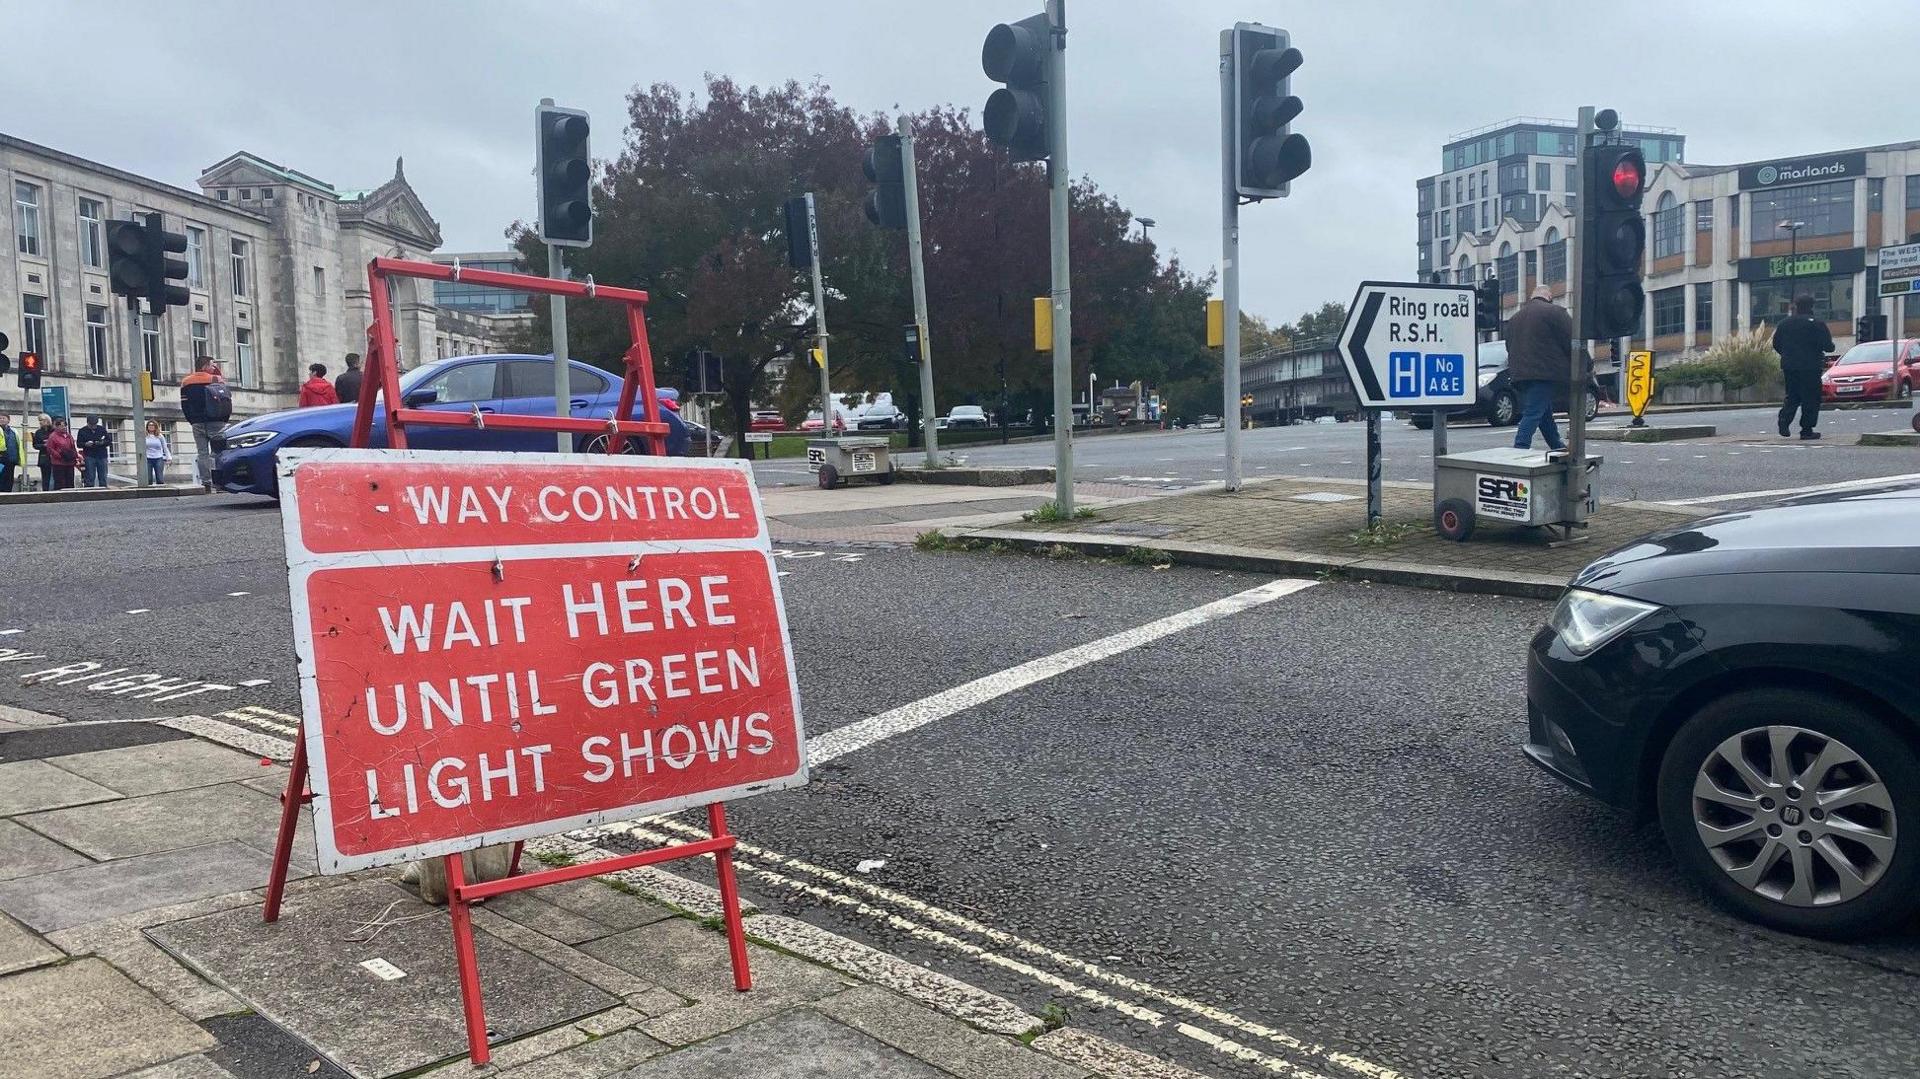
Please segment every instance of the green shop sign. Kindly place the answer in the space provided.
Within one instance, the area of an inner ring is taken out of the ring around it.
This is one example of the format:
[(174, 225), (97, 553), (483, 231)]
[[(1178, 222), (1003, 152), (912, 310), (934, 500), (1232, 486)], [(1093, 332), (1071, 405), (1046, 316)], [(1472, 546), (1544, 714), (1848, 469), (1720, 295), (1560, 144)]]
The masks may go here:
[(1817, 252), (1800, 255), (1740, 259), (1738, 265), (1737, 279), (1744, 281), (1757, 281), (1852, 274), (1865, 269), (1865, 251), (1861, 247), (1839, 251)]
[(1832, 259), (1823, 254), (1811, 254), (1806, 256), (1788, 257), (1773, 257), (1769, 259), (1768, 277), (1776, 277), (1808, 276), (1812, 275), (1823, 276), (1832, 274)]

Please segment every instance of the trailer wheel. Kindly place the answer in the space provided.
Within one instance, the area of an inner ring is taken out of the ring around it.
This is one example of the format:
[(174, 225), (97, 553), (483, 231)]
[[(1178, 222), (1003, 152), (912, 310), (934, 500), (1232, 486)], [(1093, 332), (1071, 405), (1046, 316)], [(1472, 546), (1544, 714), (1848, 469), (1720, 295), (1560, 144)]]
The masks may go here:
[(1456, 542), (1464, 542), (1472, 535), (1475, 524), (1474, 510), (1467, 501), (1459, 499), (1446, 499), (1436, 505), (1434, 515), (1435, 529), (1441, 537)]
[(829, 464), (821, 464), (817, 475), (819, 487), (823, 490), (832, 490), (838, 485), (839, 475), (836, 468)]

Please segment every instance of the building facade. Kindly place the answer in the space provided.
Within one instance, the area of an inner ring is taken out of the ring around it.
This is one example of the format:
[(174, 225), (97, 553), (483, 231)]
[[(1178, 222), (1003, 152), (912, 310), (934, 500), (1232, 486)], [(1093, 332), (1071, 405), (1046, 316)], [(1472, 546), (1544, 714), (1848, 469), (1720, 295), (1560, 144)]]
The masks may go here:
[[(349, 192), (247, 152), (236, 153), (207, 169), (190, 191), (0, 133), (0, 183), (10, 198), (0, 235), (0, 329), (13, 338), (8, 352), (37, 351), (45, 364), (44, 386), (64, 386), (74, 416), (100, 416), (116, 427), (131, 413), (135, 374), (143, 367), (154, 376), (150, 414), (164, 421), (178, 420), (178, 383), (201, 354), (220, 360), (234, 393), (236, 415), (252, 415), (293, 406), (308, 363), (324, 363), (334, 373), (346, 351), (363, 352), (372, 311), (364, 266), (377, 255), (424, 259), (441, 243), (440, 231), (396, 163), (394, 177), (370, 191)], [(108, 286), (107, 222), (153, 212), (162, 213), (167, 229), (187, 236), (189, 304), (135, 317)], [(438, 310), (426, 282), (401, 282), (394, 306), (403, 366), (434, 355)], [(0, 402), (14, 414), (39, 408), (0, 385)]]
[[(434, 282), (434, 301), (439, 309), (435, 346), (437, 358), (497, 351), (507, 347), (511, 339), (535, 321), (532, 294), (468, 282), (438, 282)], [(493, 251), (489, 252), (450, 252), (433, 255), (433, 261), (444, 265), (503, 272), (528, 273), (528, 269), (519, 251)]]
[[(1705, 349), (1717, 340), (1776, 322), (1787, 313), (1795, 295), (1809, 295), (1842, 349), (1854, 343), (1857, 318), (1867, 314), (1887, 314), (1890, 333), (1902, 314), (1877, 296), (1879, 249), (1920, 237), (1920, 140), (1802, 157), (1712, 167), (1676, 161), (1652, 164), (1643, 203), (1647, 232), (1642, 325), (1631, 342), (1665, 357)], [(1576, 224), (1569, 208), (1553, 202), (1536, 222), (1505, 218), (1489, 235), (1455, 237), (1436, 257), (1438, 271), (1456, 282), (1473, 282), (1493, 272), (1501, 279), (1505, 311), (1510, 312), (1535, 285), (1544, 284), (1564, 299), (1569, 245)], [(1920, 305), (1907, 305), (1904, 336), (1920, 335)]]
[(1245, 411), (1246, 417), (1261, 423), (1295, 423), (1327, 416), (1350, 416), (1359, 412), (1358, 400), (1337, 349), (1336, 338), (1323, 338), (1280, 349), (1267, 349), (1244, 356), (1241, 362), (1241, 390), (1254, 401)]

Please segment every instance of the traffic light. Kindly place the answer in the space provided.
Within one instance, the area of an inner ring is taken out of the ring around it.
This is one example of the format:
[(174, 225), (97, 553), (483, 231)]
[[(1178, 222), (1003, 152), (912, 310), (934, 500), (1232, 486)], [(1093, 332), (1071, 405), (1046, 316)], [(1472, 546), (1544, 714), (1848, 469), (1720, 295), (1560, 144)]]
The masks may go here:
[(1254, 397), (1250, 394), (1243, 394), (1240, 404), (1244, 408), (1251, 408), (1254, 402)]
[(863, 170), (867, 179), (876, 186), (867, 195), (865, 202), (865, 215), (874, 224), (884, 229), (905, 230), (907, 225), (904, 179), (903, 143), (900, 135), (884, 135), (877, 138), (866, 154)]
[(810, 196), (802, 195), (789, 198), (784, 205), (784, 211), (789, 265), (795, 268), (807, 268), (812, 267), (815, 253), (812, 238), (810, 204)]
[(1614, 143), (1589, 147), (1585, 155), (1584, 191), (1577, 234), (1581, 268), (1578, 337), (1583, 340), (1606, 340), (1633, 335), (1642, 321), (1644, 297), (1641, 280), (1647, 230), (1640, 209), (1647, 176), (1645, 157), (1638, 148)]
[(191, 300), (185, 283), (189, 268), (184, 259), (170, 256), (187, 251), (187, 239), (184, 234), (165, 232), (161, 214), (146, 214), (144, 221), (111, 221), (108, 226), (109, 273), (111, 290), (117, 295), (146, 300), (150, 311), (157, 314), (172, 306), (183, 306)]
[(1011, 160), (1018, 162), (1045, 160), (1051, 155), (1051, 124), (1047, 78), (1051, 30), (1046, 14), (1038, 14), (1014, 23), (997, 25), (987, 34), (982, 51), (982, 66), (988, 77), (1005, 85), (990, 96), (982, 113), (983, 131), (989, 139), (1008, 148)]
[(1502, 320), (1502, 299), (1501, 286), (1497, 277), (1488, 277), (1475, 287), (1475, 310), (1476, 330), (1499, 331)]
[(541, 240), (552, 245), (585, 247), (592, 243), (592, 170), (589, 149), (590, 124), (587, 112), (542, 103), (536, 110), (539, 207), (538, 229)]
[(1859, 317), (1856, 321), (1856, 343), (1864, 343), (1875, 342), (1887, 339), (1888, 331), (1888, 317), (1884, 314), (1867, 314)]
[(21, 353), (19, 358), (18, 387), (22, 389), (37, 389), (41, 387), (42, 364), (41, 358), (36, 352), (27, 351)]
[(0, 332), (0, 378), (10, 371), (12, 362), (6, 351), (10, 340), (4, 332)]
[(1229, 136), (1232, 141), (1234, 186), (1238, 194), (1251, 200), (1287, 196), (1289, 182), (1311, 166), (1311, 151), (1306, 137), (1288, 130), (1290, 124), (1302, 111), (1302, 101), (1289, 93), (1291, 75), (1303, 62), (1301, 51), (1290, 46), (1287, 32), (1249, 23), (1238, 23), (1230, 32), (1229, 60), (1232, 66), (1232, 108)]

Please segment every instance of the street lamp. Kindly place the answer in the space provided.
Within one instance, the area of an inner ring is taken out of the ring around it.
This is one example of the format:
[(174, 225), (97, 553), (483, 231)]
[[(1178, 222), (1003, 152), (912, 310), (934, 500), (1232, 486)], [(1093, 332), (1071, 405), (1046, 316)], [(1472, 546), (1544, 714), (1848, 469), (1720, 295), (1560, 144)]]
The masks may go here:
[(1135, 219), (1141, 227), (1141, 239), (1143, 243), (1149, 242), (1148, 230), (1157, 225), (1157, 222), (1153, 218), (1139, 217)]
[[(1788, 276), (1790, 290), (1797, 296), (1797, 285), (1794, 280), (1797, 276), (1797, 236), (1799, 231), (1807, 225), (1805, 221), (1782, 221), (1777, 224), (1777, 229), (1786, 230), (1790, 235), (1790, 251)], [(1792, 298), (1790, 295), (1788, 305), (1788, 313), (1792, 313)]]

